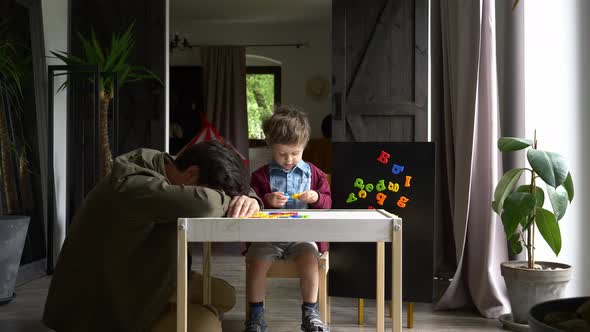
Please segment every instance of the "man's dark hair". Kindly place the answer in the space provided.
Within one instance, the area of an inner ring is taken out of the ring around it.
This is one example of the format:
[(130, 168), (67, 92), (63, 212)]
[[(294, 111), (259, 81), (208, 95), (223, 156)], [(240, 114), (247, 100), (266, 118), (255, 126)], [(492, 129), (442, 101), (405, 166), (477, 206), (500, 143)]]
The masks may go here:
[(175, 159), (174, 163), (179, 170), (184, 171), (189, 167), (194, 165), (199, 167), (199, 174), (198, 185), (206, 186), (212, 188), (222, 190), (230, 196), (236, 196), (248, 193), (249, 189), (249, 173), (244, 164), (240, 156), (234, 151), (217, 141), (213, 140), (196, 144), (183, 152)]

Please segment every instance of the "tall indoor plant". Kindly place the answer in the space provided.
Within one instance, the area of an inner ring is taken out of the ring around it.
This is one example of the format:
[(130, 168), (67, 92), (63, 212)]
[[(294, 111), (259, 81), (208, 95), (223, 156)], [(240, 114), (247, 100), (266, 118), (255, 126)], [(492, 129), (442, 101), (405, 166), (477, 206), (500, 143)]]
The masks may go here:
[(0, 189), (0, 304), (5, 304), (12, 300), (25, 240), (27, 233), (30, 217), (17, 215), (23, 212), (20, 191), (20, 180), (22, 176), (20, 169), (24, 167), (24, 149), (23, 144), (17, 144), (17, 139), (21, 138), (22, 133), (18, 132), (19, 128), (16, 124), (15, 116), (20, 108), (23, 95), (21, 85), (23, 77), (22, 69), (18, 60), (17, 44), (7, 38), (3, 22), (0, 26), (0, 68)]
[[(69, 65), (98, 65), (100, 71), (107, 75), (101, 75), (100, 84), (99, 137), (99, 144), (100, 148), (99, 159), (99, 164), (100, 176), (102, 177), (110, 172), (112, 165), (112, 155), (108, 130), (108, 114), (109, 106), (114, 96), (114, 84), (112, 76), (108, 75), (115, 72), (119, 89), (127, 83), (139, 81), (146, 79), (152, 79), (156, 80), (163, 85), (162, 81), (154, 74), (146, 68), (140, 66), (132, 65), (129, 58), (132, 53), (134, 45), (132, 32), (133, 28), (132, 23), (123, 34), (117, 33), (113, 33), (111, 40), (111, 44), (109, 48), (104, 48), (99, 42), (93, 29), (92, 28), (90, 38), (86, 38), (82, 34), (78, 33), (78, 37), (83, 45), (84, 53), (81, 57), (62, 51), (50, 52), (55, 56), (64, 62)], [(68, 84), (67, 81), (62, 87)]]
[[(505, 232), (514, 253), (520, 253), (525, 247), (528, 261), (522, 262), (517, 261), (502, 263), (501, 270), (506, 282), (512, 308), (513, 320), (518, 323), (526, 323), (528, 310), (536, 303), (563, 296), (564, 289), (571, 276), (571, 266), (564, 264), (535, 261), (535, 228), (539, 231), (542, 237), (557, 256), (560, 252), (562, 244), (559, 222), (565, 214), (568, 206), (574, 196), (574, 186), (565, 158), (558, 154), (537, 149), (536, 132), (533, 140), (511, 137), (500, 138), (498, 142), (499, 151), (506, 152), (527, 149), (528, 167), (511, 169), (506, 172), (496, 186), (492, 208), (501, 217)], [(516, 187), (523, 174), (528, 174), (531, 178), (527, 184)], [(547, 197), (551, 204), (544, 204)], [(544, 182), (545, 186), (540, 186), (540, 179)], [(550, 209), (543, 206), (550, 205)]]

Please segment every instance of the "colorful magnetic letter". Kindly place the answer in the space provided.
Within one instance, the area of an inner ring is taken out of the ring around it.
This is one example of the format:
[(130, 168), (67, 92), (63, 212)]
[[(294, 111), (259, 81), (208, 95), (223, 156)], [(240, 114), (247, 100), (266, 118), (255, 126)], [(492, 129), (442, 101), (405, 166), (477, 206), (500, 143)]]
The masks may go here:
[(367, 184), (366, 184), (364, 189), (368, 192), (371, 192), (374, 188), (373, 184), (369, 184), (371, 183)]
[(346, 203), (351, 203), (357, 201), (358, 199), (359, 198), (355, 197), (354, 193), (350, 193), (346, 201)]
[(396, 183), (389, 182), (388, 184), (388, 188), (390, 191), (397, 192), (399, 189), (399, 185), (400, 184)]
[(381, 151), (381, 155), (376, 159), (383, 164), (387, 164), (390, 156), (390, 154), (384, 151)]
[(361, 189), (358, 194), (358, 197), (362, 199), (366, 198), (367, 194), (367, 192), (366, 191)]
[(386, 189), (386, 187), (384, 181), (385, 180), (379, 180), (376, 186), (377, 191), (381, 192), (382, 191)]
[(402, 172), (403, 172), (405, 167), (400, 165), (394, 164), (392, 168), (392, 173), (396, 175), (397, 175)]
[(405, 185), (405, 187), (409, 187), (411, 186), (410, 182), (412, 178), (412, 176), (406, 176)]
[(364, 181), (360, 178), (356, 178), (354, 183), (354, 187), (356, 187), (360, 189), (364, 189)]
[(376, 196), (377, 203), (380, 205), (383, 205), (384, 201), (387, 197), (386, 195), (382, 193), (378, 193)]
[(398, 201), (397, 204), (400, 208), (404, 208), (406, 207), (406, 203), (410, 200), (404, 196), (401, 196)]

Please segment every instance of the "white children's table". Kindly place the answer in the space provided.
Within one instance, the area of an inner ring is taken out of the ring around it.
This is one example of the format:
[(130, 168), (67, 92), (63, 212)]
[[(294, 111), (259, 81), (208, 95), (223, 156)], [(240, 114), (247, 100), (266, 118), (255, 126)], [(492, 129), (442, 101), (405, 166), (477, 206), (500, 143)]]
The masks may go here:
[[(290, 210), (309, 217), (296, 219), (288, 218), (271, 219), (261, 218), (178, 218), (177, 291), (177, 332), (187, 332), (187, 283), (188, 269), (187, 254), (188, 242), (270, 242), (293, 241), (333, 242), (377, 242), (376, 299), (376, 331), (384, 332), (385, 262), (385, 249), (384, 242), (392, 242), (392, 330), (398, 332), (402, 331), (402, 219), (384, 210), (334, 210)], [(211, 303), (209, 262), (203, 261), (203, 295), (205, 304)], [(262, 212), (285, 212), (285, 210), (265, 210)]]

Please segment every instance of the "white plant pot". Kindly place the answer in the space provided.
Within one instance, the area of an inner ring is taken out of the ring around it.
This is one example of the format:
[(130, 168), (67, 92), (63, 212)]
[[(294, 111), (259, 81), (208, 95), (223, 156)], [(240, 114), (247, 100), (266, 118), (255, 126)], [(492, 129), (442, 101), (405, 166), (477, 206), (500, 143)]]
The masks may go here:
[(531, 307), (538, 303), (560, 298), (564, 296), (565, 287), (571, 278), (572, 269), (570, 265), (552, 262), (546, 262), (538, 261), (534, 263), (543, 267), (543, 269), (532, 270), (527, 268), (527, 261), (510, 261), (501, 264), (501, 273), (505, 280), (512, 310), (512, 316), (515, 323), (522, 324), (528, 324), (528, 313)]

